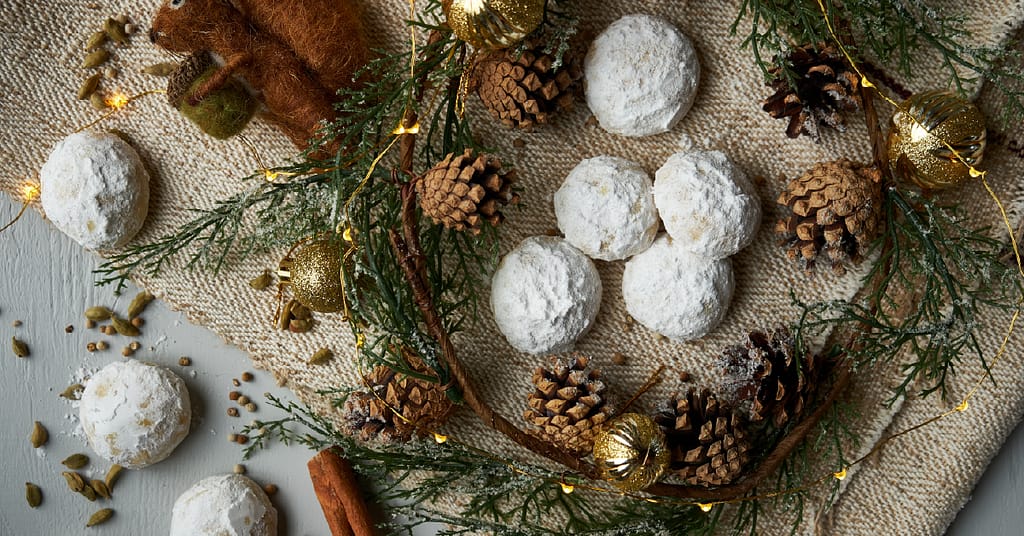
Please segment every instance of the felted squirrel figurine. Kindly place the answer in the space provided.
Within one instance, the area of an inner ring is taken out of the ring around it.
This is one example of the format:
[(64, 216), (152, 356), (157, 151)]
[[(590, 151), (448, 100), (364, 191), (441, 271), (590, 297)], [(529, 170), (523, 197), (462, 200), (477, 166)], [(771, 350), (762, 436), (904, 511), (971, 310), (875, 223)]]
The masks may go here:
[(221, 58), (224, 64), (191, 95), (191, 102), (196, 103), (229, 81), (231, 76), (238, 75), (259, 92), (268, 110), (267, 118), (275, 124), (301, 148), (306, 147), (309, 139), (315, 135), (321, 120), (332, 120), (336, 116), (333, 108), (334, 92), (327, 89), (291, 48), (273, 35), (263, 31), (226, 0), (168, 0), (160, 8), (154, 19), (149, 38), (156, 44), (172, 52), (185, 53), (206, 50)]

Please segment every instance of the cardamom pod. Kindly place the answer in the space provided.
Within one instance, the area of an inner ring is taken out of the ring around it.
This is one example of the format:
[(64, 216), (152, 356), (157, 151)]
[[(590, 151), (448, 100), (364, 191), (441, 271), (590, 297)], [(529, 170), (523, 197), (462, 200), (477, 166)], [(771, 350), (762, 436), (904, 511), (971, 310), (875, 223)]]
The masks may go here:
[(35, 421), (29, 438), (33, 448), (38, 448), (46, 444), (48, 440), (48, 431), (39, 421)]
[(30, 352), (28, 347), (26, 343), (20, 340), (15, 337), (12, 337), (12, 349), (15, 355), (19, 358), (23, 358), (29, 356)]
[(59, 396), (65, 398), (69, 400), (79, 400), (81, 393), (84, 389), (84, 385), (76, 383), (66, 388)]
[(291, 318), (291, 310), (298, 302), (293, 299), (287, 302), (280, 312), (278, 319), (278, 329), (284, 330), (289, 328), (289, 322)]
[(111, 495), (110, 491), (107, 485), (101, 480), (94, 479), (89, 482), (89, 486), (94, 490), (97, 495), (105, 499), (110, 499)]
[(114, 326), (114, 330), (120, 335), (124, 335), (126, 337), (139, 337), (139, 328), (135, 327), (132, 323), (122, 318), (112, 316), (110, 319), (110, 324)]
[(312, 321), (309, 319), (292, 319), (289, 323), (288, 330), (294, 333), (304, 333), (310, 331), (312, 328)]
[(85, 488), (86, 484), (82, 476), (75, 472), (67, 471), (61, 473), (67, 482), (70, 490), (77, 493), (81, 493), (84, 488)]
[(100, 73), (96, 73), (85, 80), (80, 87), (77, 93), (78, 100), (86, 100), (95, 92), (102, 76)]
[(96, 92), (91, 95), (89, 100), (91, 105), (95, 110), (102, 111), (107, 109), (108, 105), (104, 97), (98, 92)]
[(110, 319), (113, 313), (110, 309), (102, 306), (94, 306), (86, 309), (84, 314), (87, 319), (99, 322), (100, 321), (104, 321)]
[(26, 488), (26, 501), (31, 508), (36, 508), (42, 503), (42, 498), (41, 489), (36, 485), (27, 481), (25, 484)]
[(178, 64), (173, 62), (164, 62), (147, 66), (141, 70), (145, 74), (154, 76), (167, 77), (177, 68)]
[(321, 348), (314, 353), (310, 358), (309, 363), (313, 365), (319, 365), (325, 363), (331, 359), (334, 354), (330, 349), (326, 348)]
[(109, 508), (104, 508), (94, 513), (89, 519), (85, 527), (90, 527), (94, 526), (99, 525), (106, 522), (111, 518), (115, 511)]
[(75, 470), (80, 469), (84, 467), (89, 463), (89, 459), (86, 455), (79, 453), (70, 456), (64, 459), (61, 463), (70, 469)]
[(100, 66), (110, 58), (110, 52), (104, 49), (98, 49), (86, 55), (81, 65), (82, 68), (92, 68)]
[(154, 300), (155, 296), (147, 291), (143, 291), (135, 295), (127, 310), (127, 318), (132, 319), (140, 315), (145, 309), (150, 302)]
[(296, 305), (291, 309), (291, 313), (293, 317), (298, 319), (307, 320), (312, 318), (312, 310), (300, 303)]
[(264, 290), (270, 286), (272, 282), (272, 278), (266, 269), (260, 275), (256, 277), (249, 281), (249, 285), (254, 289), (260, 291)]
[(123, 469), (121, 465), (117, 464), (113, 464), (108, 471), (105, 477), (105, 484), (109, 490), (113, 490), (114, 483)]
[(97, 498), (97, 494), (95, 490), (91, 486), (88, 482), (85, 482), (83, 488), (79, 493), (84, 497), (91, 502), (95, 502)]
[(127, 35), (124, 31), (124, 23), (120, 23), (113, 18), (108, 18), (104, 24), (104, 30), (107, 36), (113, 41), (119, 43), (125, 43), (128, 39)]
[(107, 36), (106, 32), (102, 31), (97, 31), (90, 35), (89, 39), (87, 41), (85, 50), (88, 52), (96, 49), (104, 45), (107, 40)]

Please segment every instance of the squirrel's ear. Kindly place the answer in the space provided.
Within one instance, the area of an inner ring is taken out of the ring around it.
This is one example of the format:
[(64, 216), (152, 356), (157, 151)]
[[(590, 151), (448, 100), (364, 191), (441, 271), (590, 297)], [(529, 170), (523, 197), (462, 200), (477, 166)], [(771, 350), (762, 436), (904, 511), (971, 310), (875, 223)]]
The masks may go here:
[(188, 0), (171, 0), (168, 2), (168, 6), (172, 9), (177, 9), (183, 6), (184, 6), (187, 1)]

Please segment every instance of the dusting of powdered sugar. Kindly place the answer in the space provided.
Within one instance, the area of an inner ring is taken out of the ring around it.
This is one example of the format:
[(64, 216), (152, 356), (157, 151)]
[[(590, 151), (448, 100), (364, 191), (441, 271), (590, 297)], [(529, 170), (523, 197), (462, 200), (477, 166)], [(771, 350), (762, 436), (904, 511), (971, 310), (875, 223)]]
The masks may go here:
[(528, 238), (502, 259), (492, 279), (491, 305), (497, 325), (512, 346), (521, 351), (533, 354), (570, 351), (578, 338), (587, 332), (596, 318), (601, 303), (602, 285), (596, 266), (587, 256), (560, 237), (539, 236)]
[(245, 476), (232, 474), (205, 478), (181, 494), (173, 506), (170, 527), (170, 536), (277, 536), (278, 514), (265, 493), (255, 482)]
[(662, 18), (644, 14), (626, 15), (611, 24), (592, 42), (584, 63), (586, 101), (601, 127), (609, 132), (626, 136), (646, 136), (668, 131), (687, 113), (694, 101), (700, 76), (700, 67), (697, 55), (689, 39), (671, 23)]
[(654, 204), (651, 179), (638, 163), (607, 155), (582, 160), (569, 174), (554, 196), (554, 206), (559, 228), (571, 244), (592, 258), (610, 261), (625, 259), (648, 248), (653, 241), (659, 226), (658, 214)]
[(634, 257), (626, 263), (622, 284), (623, 296), (627, 310), (632, 317), (649, 329), (680, 342), (702, 337), (716, 327), (725, 317), (734, 289), (734, 279), (730, 259), (708, 259), (694, 254), (681, 247), (668, 235), (660, 235), (648, 250)]
[(721, 151), (693, 151), (676, 153), (656, 172), (654, 191), (655, 204), (669, 235), (682, 247), (698, 255), (714, 259), (728, 257), (750, 244), (757, 232), (761, 219), (760, 201), (755, 188), (744, 172)]

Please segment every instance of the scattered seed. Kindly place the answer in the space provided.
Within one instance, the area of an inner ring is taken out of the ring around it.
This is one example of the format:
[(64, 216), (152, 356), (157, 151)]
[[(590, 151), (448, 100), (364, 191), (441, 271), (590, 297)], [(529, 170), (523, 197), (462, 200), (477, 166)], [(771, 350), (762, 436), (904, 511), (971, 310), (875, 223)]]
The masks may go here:
[(123, 469), (122, 465), (114, 464), (108, 471), (105, 477), (104, 481), (108, 489), (112, 491), (114, 486), (114, 483)]
[(85, 482), (82, 477), (77, 472), (66, 471), (61, 473), (67, 482), (70, 490), (77, 493), (81, 493), (85, 486)]
[(256, 403), (250, 402), (244, 405), (247, 411), (251, 412), (255, 412), (257, 409)]
[(129, 348), (133, 351), (137, 351), (141, 348), (141, 344), (137, 341), (133, 341), (129, 344)]
[(142, 71), (144, 74), (163, 77), (169, 76), (177, 67), (177, 63), (171, 62), (164, 62), (147, 66)]
[(96, 351), (98, 347), (96, 343), (94, 342), (88, 342), (86, 346), (87, 351), (91, 353)]
[(123, 357), (128, 357), (132, 356), (135, 352), (128, 346), (127, 346), (122, 349), (122, 353), (121, 351)]
[(237, 408), (235, 407), (230, 407), (228, 408), (227, 409), (227, 415), (233, 417), (237, 417), (239, 416), (239, 412)]
[(230, 400), (235, 401), (239, 399), (241, 395), (238, 391), (233, 391), (229, 392), (228, 397)]
[(186, 356), (183, 356), (179, 358), (178, 363), (180, 366), (186, 367), (191, 366), (192, 362), (191, 358), (190, 358)]
[(238, 442), (238, 434), (232, 433), (227, 436), (228, 441), (233, 443)]
[(268, 271), (264, 270), (261, 274), (254, 278), (249, 281), (249, 285), (254, 289), (258, 291), (262, 291), (269, 287), (272, 283), (272, 278)]
[(272, 483), (267, 483), (269, 484), (264, 485), (263, 489), (267, 495), (274, 496), (278, 491), (278, 486)]
[(689, 382), (691, 379), (691, 375), (687, 372), (685, 371), (681, 371), (679, 375), (679, 380), (682, 382)]
[(42, 503), (42, 498), (41, 489), (36, 485), (27, 481), (25, 484), (26, 488), (26, 501), (31, 508), (37, 508)]
[(524, 148), (526, 145), (526, 141), (521, 138), (517, 138), (513, 140), (513, 146), (516, 148)]
[(285, 329), (290, 329), (291, 314), (291, 310), (298, 302), (293, 299), (288, 301), (282, 309), (278, 318), (278, 329), (284, 330)]
[(312, 311), (307, 307), (297, 302), (291, 309), (291, 313), (294, 318), (302, 320), (308, 320), (312, 318)]
[(104, 49), (98, 49), (86, 55), (82, 62), (81, 67), (84, 68), (95, 68), (105, 63), (110, 57), (110, 52)]
[(105, 325), (100, 327), (100, 332), (107, 335), (112, 335), (116, 334), (116, 332), (113, 327), (108, 325)]
[(241, 434), (237, 434), (236, 438), (236, 442), (243, 445), (249, 442), (249, 437), (245, 435)]
[(141, 317), (135, 317), (130, 320), (130, 322), (134, 327), (138, 328), (142, 326), (145, 322), (143, 318)]
[(101, 480), (94, 479), (89, 482), (89, 486), (94, 490), (97, 495), (105, 499), (111, 499), (111, 493), (108, 486)]
[(244, 465), (240, 464), (235, 464), (233, 468), (233, 473), (236, 474), (242, 475), (246, 473), (246, 468)]
[(310, 358), (309, 363), (313, 365), (319, 365), (325, 363), (333, 358), (333, 353), (330, 349), (326, 348), (321, 348), (314, 353)]
[(96, 322), (90, 319), (86, 319), (86, 329), (94, 329), (96, 326)]
[(290, 332), (297, 333), (304, 333), (309, 332), (312, 328), (312, 323), (310, 319), (292, 319), (289, 323), (288, 328)]
[(102, 351), (106, 351), (109, 347), (108, 343), (105, 341), (101, 340), (96, 343), (96, 349)]
[(242, 384), (240, 382), (237, 378), (233, 378), (232, 380), (232, 384), (236, 387), (238, 387)]
[(19, 327), (23, 325), (23, 322), (20, 320), (15, 320), (12, 322), (12, 326), (15, 327)]
[(87, 40), (85, 48), (87, 52), (94, 50), (102, 46), (106, 43), (107, 39), (107, 34), (102, 31), (97, 31), (90, 35), (89, 39)]
[(70, 469), (77, 470), (86, 466), (89, 462), (88, 456), (80, 453), (76, 453), (64, 459), (61, 463)]
[(626, 364), (626, 356), (620, 352), (615, 352), (612, 356), (612, 360), (615, 365), (622, 365)]
[(127, 42), (128, 38), (124, 30), (124, 22), (119, 22), (113, 18), (108, 18), (104, 24), (104, 29), (109, 39), (120, 44)]
[(118, 73), (117, 69), (109, 66), (103, 69), (103, 78), (108, 79), (113, 79), (117, 77)]
[(48, 431), (39, 421), (35, 421), (29, 438), (33, 448), (39, 448), (47, 443), (48, 439)]
[(136, 326), (132, 325), (130, 321), (114, 316), (111, 319), (112, 326), (119, 335), (131, 337), (137, 337), (140, 333), (139, 329)]
[(244, 406), (250, 403), (250, 399), (246, 396), (245, 395), (241, 395), (237, 400), (237, 401), (239, 405)]
[(90, 96), (90, 103), (92, 107), (96, 110), (100, 111), (108, 109), (108, 104), (102, 95), (98, 91)]
[(138, 316), (143, 312), (150, 302), (154, 300), (155, 296), (151, 293), (147, 291), (143, 291), (135, 295), (127, 310), (127, 314), (128, 318), (134, 318)]
[(242, 382), (249, 382), (253, 381), (254, 377), (252, 373), (247, 371), (242, 373), (240, 377)]
[(15, 337), (12, 337), (12, 349), (14, 354), (19, 358), (23, 358), (29, 356), (30, 352), (27, 344), (20, 340)]
[(106, 522), (111, 518), (115, 511), (109, 508), (104, 508), (94, 513), (89, 519), (85, 527), (90, 527), (102, 524)]
[(86, 309), (84, 314), (86, 319), (94, 321), (101, 321), (108, 320), (114, 314), (111, 310), (102, 306), (93, 306)]
[(84, 385), (76, 383), (71, 385), (64, 390), (59, 396), (65, 398), (69, 400), (79, 400), (81, 391), (84, 390)]
[(96, 90), (102, 77), (101, 73), (96, 73), (84, 80), (77, 93), (78, 100), (87, 100)]
[(65, 333), (73, 333), (74, 329), (74, 326), (72, 325), (67, 325), (65, 328)]
[(95, 501), (97, 497), (97, 493), (91, 486), (87, 481), (85, 483), (82, 489), (79, 493), (91, 502)]

